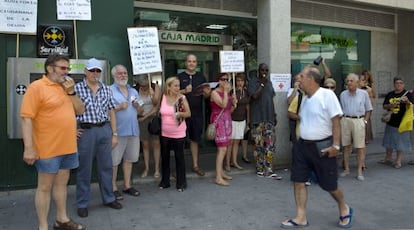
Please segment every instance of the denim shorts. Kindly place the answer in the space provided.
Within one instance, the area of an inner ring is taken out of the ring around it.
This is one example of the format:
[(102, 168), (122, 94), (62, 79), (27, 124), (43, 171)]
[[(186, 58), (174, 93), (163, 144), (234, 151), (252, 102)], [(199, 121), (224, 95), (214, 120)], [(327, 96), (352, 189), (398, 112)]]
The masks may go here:
[(50, 173), (54, 174), (58, 172), (59, 169), (73, 169), (78, 167), (79, 165), (79, 159), (77, 151), (76, 153), (58, 156), (50, 158), (40, 159), (36, 160), (35, 162), (35, 166), (38, 172), (46, 173)]

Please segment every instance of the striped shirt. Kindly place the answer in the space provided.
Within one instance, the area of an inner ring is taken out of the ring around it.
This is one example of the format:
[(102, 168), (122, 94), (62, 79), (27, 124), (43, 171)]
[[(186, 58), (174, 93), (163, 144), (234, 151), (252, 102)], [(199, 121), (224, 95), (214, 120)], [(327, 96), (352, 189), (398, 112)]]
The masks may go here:
[(83, 81), (79, 82), (75, 85), (75, 90), (80, 99), (82, 100), (85, 105), (85, 112), (81, 115), (77, 115), (77, 121), (81, 123), (94, 123), (94, 124), (98, 123), (107, 122), (110, 120), (109, 115), (109, 110), (115, 108), (115, 104), (112, 93), (111, 89), (106, 85), (100, 82), (98, 83), (99, 87), (95, 95), (94, 95), (92, 91), (87, 84), (85, 78)]

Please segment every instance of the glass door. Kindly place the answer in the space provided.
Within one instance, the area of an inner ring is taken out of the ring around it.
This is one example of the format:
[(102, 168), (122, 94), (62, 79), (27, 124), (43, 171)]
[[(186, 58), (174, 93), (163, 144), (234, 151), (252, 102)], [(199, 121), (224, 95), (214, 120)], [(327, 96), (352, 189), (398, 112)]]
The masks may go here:
[[(160, 46), (164, 69), (163, 80), (164, 82), (166, 77), (175, 76), (179, 73), (185, 71), (185, 60), (187, 54), (193, 54), (197, 56), (198, 65), (197, 68), (197, 72), (203, 73), (207, 81), (216, 81), (216, 76), (218, 76), (220, 70), (219, 55), (219, 47), (215, 46), (207, 46), (185, 45), (179, 45), (161, 44)], [(202, 105), (203, 109), (203, 137), (204, 137), (204, 131), (208, 124), (210, 116), (209, 98), (207, 98)], [(213, 146), (214, 142), (202, 138), (202, 141), (199, 143), (203, 146)]]
[(164, 78), (177, 75), (185, 70), (185, 59), (187, 54), (193, 54), (197, 56), (198, 64), (197, 71), (203, 73), (207, 81), (214, 81), (216, 76), (219, 74), (219, 47), (213, 46), (207, 46), (185, 45), (178, 45), (162, 44), (161, 47), (163, 64), (164, 68)]

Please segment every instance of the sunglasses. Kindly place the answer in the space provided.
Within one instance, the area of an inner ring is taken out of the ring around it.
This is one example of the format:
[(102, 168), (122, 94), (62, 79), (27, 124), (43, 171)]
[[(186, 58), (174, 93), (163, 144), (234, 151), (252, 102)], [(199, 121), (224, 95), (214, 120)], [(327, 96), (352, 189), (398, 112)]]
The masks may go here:
[(99, 69), (92, 69), (87, 71), (91, 72), (95, 72), (99, 73), (103, 72)]
[(71, 68), (66, 66), (60, 66), (54, 65), (54, 67), (56, 67), (60, 68), (60, 70), (65, 71), (68, 70), (66, 71), (71, 71)]
[(229, 81), (229, 79), (227, 78), (220, 78), (220, 81)]
[(330, 89), (335, 89), (335, 87), (333, 86), (325, 86), (325, 88)]
[(270, 70), (268, 69), (260, 69), (260, 71), (264, 71), (268, 72)]

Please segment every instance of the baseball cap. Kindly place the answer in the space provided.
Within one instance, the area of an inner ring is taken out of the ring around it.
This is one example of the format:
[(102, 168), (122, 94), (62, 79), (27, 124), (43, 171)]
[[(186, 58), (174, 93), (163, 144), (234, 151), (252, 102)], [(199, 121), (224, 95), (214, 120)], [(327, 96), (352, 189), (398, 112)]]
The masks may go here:
[(92, 59), (89, 59), (85, 67), (87, 70), (98, 69), (102, 71), (103, 70), (101, 65), (100, 61), (95, 58), (90, 58)]

